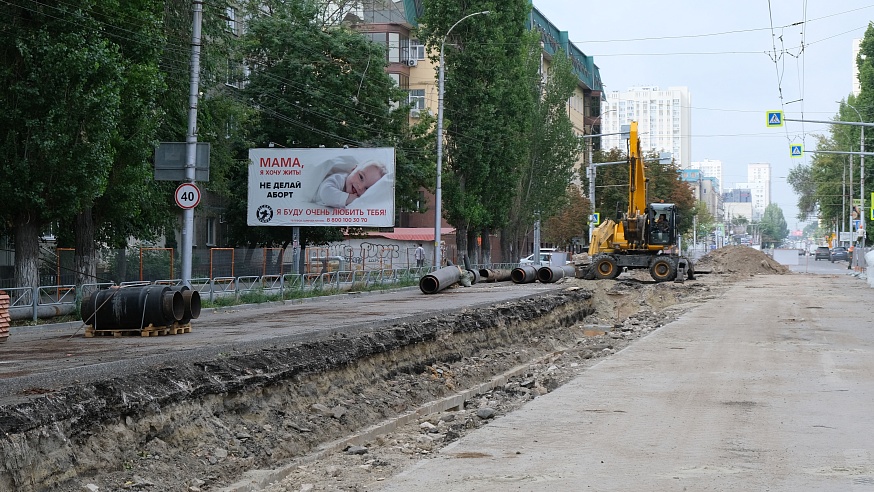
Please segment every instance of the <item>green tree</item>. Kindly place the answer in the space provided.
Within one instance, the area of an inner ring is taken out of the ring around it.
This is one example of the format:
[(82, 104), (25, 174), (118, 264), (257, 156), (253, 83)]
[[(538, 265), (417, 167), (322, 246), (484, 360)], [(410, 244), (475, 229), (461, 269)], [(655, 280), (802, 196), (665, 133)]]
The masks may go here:
[(40, 234), (45, 226), (88, 208), (106, 189), (117, 151), (112, 144), (119, 130), (123, 106), (125, 60), (121, 48), (106, 36), (102, 17), (118, 5), (115, 1), (91, 0), (75, 6), (63, 3), (52, 6), (36, 3), (21, 5), (5, 3), (0, 8), (6, 23), (0, 34), (0, 45), (5, 46), (0, 55), (0, 83), (6, 88), (0, 96), (4, 109), (0, 114), (0, 132), (3, 136), (0, 146), (0, 191), (5, 203), (0, 213), (14, 236), (16, 260), (15, 269), (15, 285), (21, 287), (38, 285), (37, 264)]
[(693, 238), (692, 232), (694, 231), (694, 239), (700, 241), (708, 237), (710, 233), (714, 230), (716, 223), (706, 204), (702, 201), (697, 201), (689, 214), (693, 221), (693, 226), (685, 236), (687, 241), (691, 242)]
[[(242, 51), (251, 69), (247, 85), (238, 95), (258, 110), (253, 122), (252, 138), (254, 146), (266, 146), (272, 142), (284, 147), (395, 147), (396, 207), (405, 210), (417, 210), (419, 189), (433, 182), (434, 170), (429, 129), (433, 120), (426, 117), (411, 128), (408, 122), (407, 96), (386, 73), (386, 46), (371, 42), (361, 34), (342, 26), (325, 26), (325, 14), (319, 1), (288, 2), (273, 0), (246, 3), (249, 20), (242, 41)], [(228, 202), (232, 242), (239, 245), (288, 245), (291, 239), (291, 228), (246, 226), (246, 197), (233, 190), (228, 196)], [(343, 238), (341, 229), (325, 227), (301, 227), (301, 244), (317, 244)], [(234, 190), (247, 189), (247, 155), (241, 155), (232, 175)]]
[[(531, 122), (525, 115), (531, 115), (533, 106), (531, 74), (526, 63), (525, 22), (531, 6), (527, 0), (510, 0), (498, 3), (488, 0), (461, 2), (450, 0), (431, 0), (421, 20), (419, 39), (426, 43), (437, 59), (446, 33), (455, 26), (443, 45), (445, 74), (444, 111), (446, 122), (446, 157), (443, 170), (444, 206), (446, 219), (456, 227), (457, 250), (475, 256), (473, 237), (505, 224), (523, 163), (530, 155), (527, 130)], [(489, 16), (477, 15), (455, 24), (466, 15), (479, 11), (490, 11)]]
[(775, 203), (771, 203), (765, 209), (761, 220), (759, 223), (759, 229), (761, 236), (761, 241), (762, 247), (775, 247), (780, 245), (789, 234), (789, 230), (781, 208)]
[[(531, 85), (531, 96), (534, 103), (529, 119), (531, 123), (528, 127), (529, 157), (522, 162), (508, 218), (501, 235), (503, 247), (502, 257), (513, 257), (515, 252), (520, 252), (533, 224), (537, 220), (553, 224), (553, 230), (558, 226), (552, 219), (558, 216), (567, 217), (567, 206), (570, 200), (575, 200), (579, 193), (579, 188), (575, 187), (567, 194), (556, 191), (567, 189), (574, 176), (574, 166), (578, 161), (583, 150), (582, 140), (577, 137), (567, 113), (567, 102), (578, 82), (570, 61), (561, 50), (553, 57), (548, 72), (541, 76), (539, 72), (541, 54), (540, 33), (532, 30), (528, 35), (528, 62)], [(574, 224), (567, 224), (560, 229), (587, 229), (586, 213)]]
[[(679, 232), (684, 233), (692, 229), (692, 219), (695, 202), (693, 193), (688, 184), (682, 181), (680, 172), (675, 162), (661, 163), (657, 152), (648, 152), (643, 156), (646, 164), (647, 190), (647, 203), (661, 202), (666, 203), (674, 203), (677, 207), (680, 217)], [(600, 213), (602, 218), (616, 218), (627, 212), (629, 200), (629, 166), (625, 164), (616, 164), (598, 167), (596, 178), (596, 212)], [(595, 162), (614, 162), (627, 160), (627, 153), (615, 148), (595, 153)]]
[(590, 212), (590, 201), (583, 194), (579, 187), (575, 185), (569, 185), (565, 196), (567, 201), (565, 206), (555, 215), (546, 220), (543, 229), (543, 236), (547, 241), (569, 250), (575, 239), (581, 239), (586, 237), (588, 226), (588, 216)]

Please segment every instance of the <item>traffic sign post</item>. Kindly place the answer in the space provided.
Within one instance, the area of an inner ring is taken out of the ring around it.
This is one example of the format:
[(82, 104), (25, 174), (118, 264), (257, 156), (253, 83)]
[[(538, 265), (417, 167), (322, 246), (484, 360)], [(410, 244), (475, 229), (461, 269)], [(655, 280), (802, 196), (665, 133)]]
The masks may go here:
[(595, 225), (599, 225), (600, 223), (600, 213), (595, 212), (597, 213), (594, 213), (589, 216), (589, 220), (590, 224)]
[(177, 205), (184, 210), (193, 209), (198, 205), (201, 199), (201, 192), (197, 186), (193, 183), (182, 183), (177, 188), (175, 194), (175, 200)]

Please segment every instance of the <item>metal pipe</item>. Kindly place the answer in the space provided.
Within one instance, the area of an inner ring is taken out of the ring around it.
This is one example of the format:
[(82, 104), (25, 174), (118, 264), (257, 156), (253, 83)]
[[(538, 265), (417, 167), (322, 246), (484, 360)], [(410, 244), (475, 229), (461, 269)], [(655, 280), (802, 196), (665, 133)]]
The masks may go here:
[(549, 266), (540, 268), (537, 272), (537, 277), (540, 282), (545, 283), (553, 283), (565, 277), (575, 277), (576, 268), (572, 265), (566, 265), (562, 266)]
[(168, 326), (180, 320), (184, 316), (185, 307), (182, 293), (173, 290), (168, 286), (154, 286), (115, 288), (97, 291), (85, 297), (82, 302), (81, 311), (83, 323), (92, 326), (97, 330), (140, 330), (149, 326)]
[(440, 291), (458, 282), (459, 281), (461, 272), (459, 268), (455, 266), (449, 266), (437, 270), (421, 278), (419, 284), (420, 290), (425, 294), (432, 294)]
[(193, 319), (198, 318), (201, 311), (201, 301), (199, 292), (195, 290), (191, 290), (188, 286), (183, 285), (171, 287), (172, 290), (181, 292), (183, 298), (184, 304), (183, 316), (177, 321), (183, 325), (188, 323)]
[(479, 272), (481, 277), (484, 282), (493, 282), (506, 281), (511, 280), (511, 270), (503, 269), (480, 269)]
[(511, 272), (511, 278), (513, 282), (518, 284), (529, 283), (533, 282), (537, 280), (537, 269), (530, 265), (526, 265), (515, 268)]

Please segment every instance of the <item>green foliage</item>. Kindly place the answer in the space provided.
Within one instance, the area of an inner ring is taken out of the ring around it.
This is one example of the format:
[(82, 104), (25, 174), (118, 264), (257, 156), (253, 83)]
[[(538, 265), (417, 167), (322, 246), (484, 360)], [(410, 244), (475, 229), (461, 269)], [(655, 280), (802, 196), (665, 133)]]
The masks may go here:
[[(816, 213), (821, 224), (829, 224), (829, 229), (837, 224), (839, 229), (845, 229), (842, 223), (848, 215), (853, 199), (860, 198), (860, 158), (845, 155), (815, 154), (809, 166), (798, 165), (789, 172), (788, 181), (798, 196), (799, 220)], [(841, 101), (834, 119), (838, 121), (854, 122), (858, 121), (871, 122), (874, 118), (874, 25), (869, 25), (861, 42), (859, 54), (855, 61), (858, 68), (861, 91), (858, 96), (848, 95), (845, 101)], [(847, 151), (859, 151), (862, 131), (861, 127), (845, 125), (831, 125), (828, 136), (818, 136), (818, 150)], [(864, 140), (865, 151), (870, 151), (874, 146), (873, 131), (869, 128)], [(869, 184), (874, 174), (869, 160), (864, 169), (864, 181)], [(868, 235), (867, 242), (872, 237), (870, 224), (866, 229)], [(866, 211), (869, 206), (870, 197), (865, 195)]]
[(709, 211), (706, 204), (702, 201), (697, 201), (689, 214), (693, 219), (693, 227), (690, 228), (686, 236), (687, 241), (692, 239), (692, 235), (691, 233), (693, 229), (698, 240), (708, 237), (715, 227), (716, 221)]
[(765, 209), (760, 224), (761, 242), (763, 247), (775, 247), (780, 245), (789, 234), (789, 230), (781, 208), (775, 203), (771, 203)]
[[(446, 219), (458, 229), (459, 250), (467, 250), (467, 232), (502, 226), (506, 221), (521, 167), (529, 154), (527, 135), (533, 104), (531, 95), (532, 73), (526, 71), (525, 22), (530, 6), (526, 0), (511, 0), (498, 3), (482, 0), (461, 3), (451, 0), (435, 0), (429, 3), (420, 25), (419, 39), (425, 41), (436, 58), (443, 46), (445, 80), (444, 87), (444, 113), (446, 125), (446, 139), (443, 175), (444, 208)], [(490, 10), (490, 15), (477, 15), (455, 24), (469, 13)]]
[(95, 2), (74, 8), (66, 4), (36, 8), (6, 4), (1, 8), (7, 23), (0, 33), (0, 44), (5, 47), (0, 53), (0, 83), (5, 88), (1, 95), (4, 111), (0, 112), (0, 193), (4, 198), (4, 206), (0, 211), (4, 222), (36, 221), (42, 224), (58, 220), (91, 204), (106, 189), (110, 170), (117, 151), (111, 146), (117, 132), (122, 111), (124, 56), (119, 46), (103, 35), (98, 8), (115, 2)]
[[(325, 27), (318, 2), (257, 1), (244, 4), (248, 15), (247, 32), (241, 40), (240, 53), (252, 66), (246, 89), (233, 92), (235, 97), (258, 109), (251, 121), (251, 145), (266, 147), (271, 141), (283, 147), (395, 147), (396, 205), (401, 210), (417, 210), (418, 190), (433, 183), (434, 163), (431, 150), (430, 126), (433, 120), (426, 116), (412, 127), (408, 124), (408, 113), (406, 103), (395, 109), (392, 102), (407, 101), (407, 93), (399, 88), (385, 71), (386, 57), (385, 47), (370, 41), (361, 34), (343, 27)], [(246, 195), (239, 192), (248, 188), (248, 155), (241, 148), (227, 174), (228, 186), (219, 191), (227, 202), (231, 245), (287, 246), (291, 241), (292, 228), (249, 227), (246, 222)], [(301, 245), (322, 244), (344, 238), (341, 229), (326, 227), (301, 227)]]
[(584, 196), (578, 186), (572, 185), (567, 188), (565, 196), (567, 202), (564, 208), (545, 222), (543, 229), (543, 236), (545, 240), (561, 247), (569, 249), (575, 238), (584, 240), (587, 236), (590, 202), (588, 198)]
[[(677, 206), (680, 217), (679, 232), (684, 233), (692, 229), (695, 201), (691, 188), (681, 178), (681, 174), (675, 162), (667, 163), (660, 163), (657, 151), (645, 154), (647, 185), (647, 203), (661, 202), (666, 203), (673, 203)], [(629, 200), (629, 167), (626, 163), (602, 166), (597, 169), (596, 182), (596, 211), (601, 213), (602, 220), (606, 218), (615, 218), (627, 211)], [(627, 160), (627, 153), (615, 148), (608, 151), (595, 152), (595, 162), (614, 162)]]

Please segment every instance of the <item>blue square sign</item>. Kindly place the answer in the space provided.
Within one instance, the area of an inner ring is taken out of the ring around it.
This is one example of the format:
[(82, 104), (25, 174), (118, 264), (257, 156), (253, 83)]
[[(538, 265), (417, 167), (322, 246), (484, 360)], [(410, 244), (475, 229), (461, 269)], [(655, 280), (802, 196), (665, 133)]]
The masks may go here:
[(783, 111), (774, 110), (772, 111), (767, 111), (767, 127), (782, 127), (784, 119), (783, 115)]

